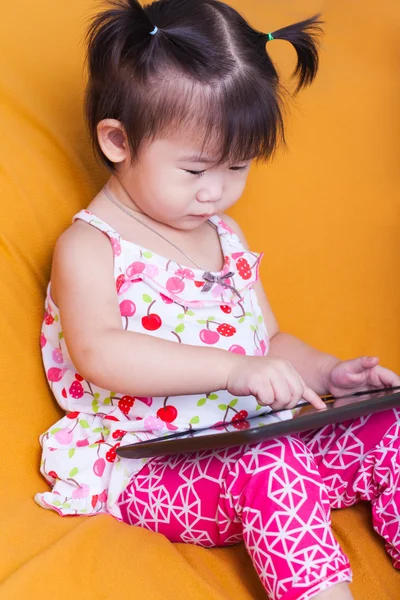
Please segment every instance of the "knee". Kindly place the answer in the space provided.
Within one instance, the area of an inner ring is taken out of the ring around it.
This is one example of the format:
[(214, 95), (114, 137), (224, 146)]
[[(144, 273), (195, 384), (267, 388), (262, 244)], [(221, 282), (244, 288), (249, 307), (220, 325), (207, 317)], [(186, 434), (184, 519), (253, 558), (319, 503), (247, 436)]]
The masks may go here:
[(242, 455), (230, 470), (225, 482), (227, 494), (236, 501), (244, 494), (250, 493), (250, 490), (257, 490), (257, 494), (269, 496), (272, 488), (279, 486), (279, 482), (283, 483), (291, 481), (303, 481), (302, 486), (306, 479), (316, 482), (321, 483), (321, 477), (315, 464), (313, 456), (305, 444), (295, 436), (287, 436), (244, 446)]
[(238, 462), (239, 467), (242, 464), (246, 466), (247, 470), (256, 471), (269, 469), (273, 468), (277, 465), (283, 465), (303, 473), (317, 470), (313, 455), (306, 445), (298, 436), (292, 435), (281, 437), (263, 441), (256, 444), (245, 445), (242, 457)]

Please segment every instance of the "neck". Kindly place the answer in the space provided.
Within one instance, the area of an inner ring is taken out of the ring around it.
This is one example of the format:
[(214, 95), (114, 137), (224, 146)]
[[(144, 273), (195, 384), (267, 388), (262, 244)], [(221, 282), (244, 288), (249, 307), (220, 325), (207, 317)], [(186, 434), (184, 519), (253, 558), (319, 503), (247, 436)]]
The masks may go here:
[(107, 189), (116, 201), (134, 211), (145, 216), (145, 214), (140, 209), (137, 205), (132, 197), (127, 190), (126, 187), (118, 177), (113, 174), (106, 184)]

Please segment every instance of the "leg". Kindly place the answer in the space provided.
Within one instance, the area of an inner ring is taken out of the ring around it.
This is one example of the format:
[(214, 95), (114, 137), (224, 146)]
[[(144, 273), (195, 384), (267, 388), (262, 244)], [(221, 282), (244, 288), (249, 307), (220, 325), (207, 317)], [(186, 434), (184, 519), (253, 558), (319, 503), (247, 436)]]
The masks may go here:
[(339, 424), (330, 425), (319, 430), (305, 433), (300, 436), (313, 454), (317, 465), (326, 486), (332, 508), (339, 508), (352, 505), (362, 500), (372, 501), (373, 528), (385, 539), (385, 546), (393, 561), (394, 567), (400, 569), (400, 409), (397, 408)]
[[(121, 496), (119, 503), (124, 521), (133, 525), (143, 526), (166, 535), (172, 541), (194, 543), (208, 547), (233, 544), (243, 540), (264, 587), (272, 600), (307, 600), (338, 583), (351, 580), (351, 573), (347, 558), (342, 552), (331, 532), (329, 500), (311, 454), (300, 440), (292, 436), (252, 445), (153, 459), (135, 476)], [(330, 597), (344, 600), (352, 597), (341, 594), (339, 587), (337, 595)]]
[(315, 600), (354, 600), (348, 586), (344, 583), (340, 583), (318, 594), (311, 599)]
[[(329, 501), (322, 481), (311, 454), (297, 437), (288, 436), (283, 438), (244, 447), (245, 452), (232, 469), (226, 484), (227, 502), (242, 520), (244, 542), (262, 581), (271, 598), (290, 600), (315, 598), (322, 591), (340, 582), (351, 580), (351, 573), (347, 557), (342, 552), (331, 531)], [(332, 598), (347, 598), (340, 595), (332, 595)]]

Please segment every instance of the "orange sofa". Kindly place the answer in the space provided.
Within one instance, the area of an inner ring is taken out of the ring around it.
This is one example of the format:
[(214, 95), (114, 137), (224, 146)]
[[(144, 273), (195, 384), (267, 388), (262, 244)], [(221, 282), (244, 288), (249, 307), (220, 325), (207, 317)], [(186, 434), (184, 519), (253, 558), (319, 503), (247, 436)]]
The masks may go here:
[[(92, 157), (82, 117), (84, 32), (88, 19), (100, 6), (90, 0), (72, 0), (59, 2), (22, 0), (4, 4), (0, 21), (0, 376), (2, 400), (1, 425), (0, 600), (74, 597), (83, 600), (116, 600), (120, 598), (236, 600), (265, 599), (265, 595), (243, 546), (209, 550), (182, 544), (173, 545), (160, 535), (121, 524), (109, 517), (62, 518), (35, 505), (33, 495), (47, 486), (38, 471), (40, 451), (37, 437), (61, 414), (47, 386), (42, 369), (38, 340), (53, 245), (73, 214), (86, 205), (106, 177)], [(241, 223), (253, 247), (266, 253), (262, 268), (264, 284), (282, 328), (314, 345), (345, 358), (375, 352), (389, 368), (400, 371), (400, 311), (398, 177), (399, 150), (398, 141), (400, 72), (398, 66), (400, 4), (393, 2), (354, 1), (322, 0), (230, 0), (258, 27), (267, 32), (321, 10), (327, 22), (318, 81), (292, 105), (288, 122), (289, 152), (281, 152), (272, 165), (254, 168), (244, 199), (231, 212)], [(368, 506), (361, 505), (333, 513), (334, 532), (350, 557), (354, 572), (353, 594), (356, 600), (398, 600), (400, 596), (400, 573), (394, 570), (379, 538), (372, 531)], [(268, 45), (285, 79), (293, 67), (293, 50), (279, 41)]]

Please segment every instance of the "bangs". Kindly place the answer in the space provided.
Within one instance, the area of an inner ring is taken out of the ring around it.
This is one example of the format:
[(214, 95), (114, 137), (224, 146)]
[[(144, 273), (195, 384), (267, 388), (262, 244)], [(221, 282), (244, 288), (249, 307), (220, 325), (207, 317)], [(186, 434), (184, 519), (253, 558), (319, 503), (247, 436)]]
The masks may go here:
[(171, 73), (167, 76), (155, 75), (144, 84), (137, 86), (133, 85), (127, 92), (130, 98), (125, 98), (125, 107), (135, 107), (134, 114), (124, 114), (120, 118), (125, 127), (133, 160), (137, 157), (141, 143), (146, 140), (152, 141), (159, 137), (183, 135), (200, 144), (202, 153), (206, 151), (217, 158), (217, 164), (241, 162), (252, 159), (267, 161), (272, 157), (279, 144), (285, 142), (280, 90), (269, 81), (262, 80), (250, 71), (245, 72), (241, 71), (222, 81), (206, 84), (197, 82), (178, 74)]

